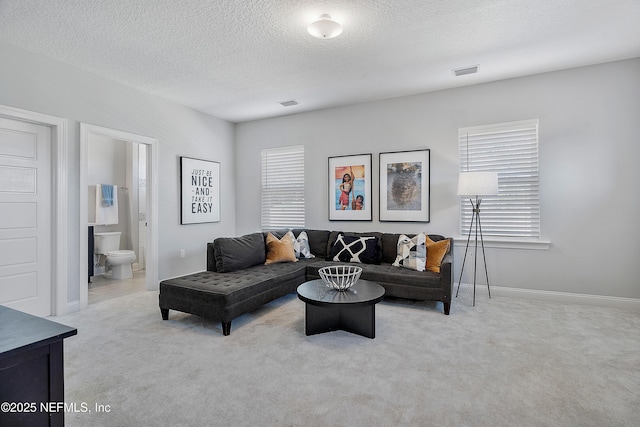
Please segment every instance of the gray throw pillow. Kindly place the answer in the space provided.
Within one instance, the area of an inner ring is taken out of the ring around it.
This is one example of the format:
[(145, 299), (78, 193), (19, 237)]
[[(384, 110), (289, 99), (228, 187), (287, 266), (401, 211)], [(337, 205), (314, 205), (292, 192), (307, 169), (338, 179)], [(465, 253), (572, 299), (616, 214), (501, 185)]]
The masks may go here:
[[(307, 233), (311, 253), (323, 258), (327, 257), (327, 245), (330, 234), (330, 231), (326, 230), (318, 230), (308, 229), (304, 231)], [(294, 228), (294, 234), (296, 231)]]
[(260, 264), (264, 264), (266, 257), (266, 252), (264, 238), (262, 233), (253, 233), (244, 236), (232, 238), (218, 238), (213, 241), (214, 246), (216, 266), (216, 271), (224, 273), (243, 269)]

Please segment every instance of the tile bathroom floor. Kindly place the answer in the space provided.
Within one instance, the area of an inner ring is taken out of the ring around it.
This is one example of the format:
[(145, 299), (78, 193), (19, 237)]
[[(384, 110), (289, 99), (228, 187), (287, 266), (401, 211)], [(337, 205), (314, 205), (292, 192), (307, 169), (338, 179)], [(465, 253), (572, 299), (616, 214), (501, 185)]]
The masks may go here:
[(120, 280), (112, 279), (107, 275), (94, 276), (89, 284), (88, 295), (88, 300), (89, 304), (97, 303), (129, 294), (146, 290), (145, 283), (145, 270), (133, 271), (133, 277), (130, 279), (124, 279)]

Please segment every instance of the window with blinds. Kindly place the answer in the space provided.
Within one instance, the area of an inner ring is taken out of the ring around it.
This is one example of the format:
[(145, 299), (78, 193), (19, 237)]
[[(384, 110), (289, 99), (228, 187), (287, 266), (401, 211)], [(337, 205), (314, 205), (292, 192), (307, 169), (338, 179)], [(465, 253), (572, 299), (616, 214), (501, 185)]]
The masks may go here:
[(270, 149), (264, 149), (261, 153), (261, 225), (263, 230), (270, 230), (288, 228), (305, 228), (304, 174), (304, 146), (292, 146)]
[[(486, 196), (482, 198), (480, 219), (484, 236), (540, 239), (540, 211), (538, 157), (538, 120), (523, 121), (459, 129), (460, 172), (493, 171), (498, 172), (498, 196)], [(468, 198), (461, 197), (460, 203), (461, 233), (466, 236), (469, 232), (473, 213)]]

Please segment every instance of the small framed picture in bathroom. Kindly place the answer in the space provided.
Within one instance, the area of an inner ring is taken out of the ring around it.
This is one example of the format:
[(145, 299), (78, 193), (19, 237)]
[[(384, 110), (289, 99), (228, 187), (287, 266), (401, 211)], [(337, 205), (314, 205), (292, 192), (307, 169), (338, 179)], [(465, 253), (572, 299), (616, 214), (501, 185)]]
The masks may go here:
[(180, 161), (181, 191), (181, 224), (190, 224), (214, 222), (220, 222), (220, 162), (195, 159), (181, 156)]

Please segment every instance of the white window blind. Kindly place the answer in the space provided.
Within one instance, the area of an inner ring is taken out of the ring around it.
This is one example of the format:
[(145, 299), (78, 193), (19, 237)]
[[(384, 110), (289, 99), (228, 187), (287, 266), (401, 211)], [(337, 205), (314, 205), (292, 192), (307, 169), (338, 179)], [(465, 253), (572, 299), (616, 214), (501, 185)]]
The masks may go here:
[(288, 228), (305, 228), (304, 174), (304, 146), (291, 146), (286, 147), (262, 150), (261, 155), (262, 182), (261, 187), (261, 225), (263, 230), (270, 230)]
[[(460, 165), (460, 172), (493, 171), (498, 172), (498, 196), (482, 196), (480, 220), (484, 236), (516, 237), (540, 239), (540, 212), (538, 158), (538, 119), (485, 126), (464, 128), (459, 129)], [(472, 216), (472, 208), (468, 198), (461, 197), (460, 203), (462, 236), (469, 233)]]

